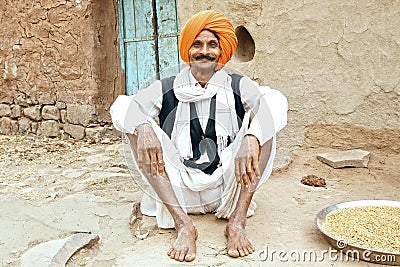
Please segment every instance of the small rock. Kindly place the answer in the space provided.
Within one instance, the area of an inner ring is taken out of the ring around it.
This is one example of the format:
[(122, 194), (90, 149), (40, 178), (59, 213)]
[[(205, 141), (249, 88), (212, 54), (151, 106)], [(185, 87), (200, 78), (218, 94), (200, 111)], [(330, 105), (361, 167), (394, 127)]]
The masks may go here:
[(104, 135), (104, 128), (100, 126), (96, 127), (90, 128), (86, 128), (85, 130), (86, 136), (88, 139), (93, 139), (102, 138)]
[(49, 137), (56, 137), (60, 135), (59, 125), (57, 121), (53, 120), (49, 120), (47, 121), (43, 121), (40, 125), (40, 126), (38, 130), (38, 135)]
[(20, 95), (15, 98), (15, 103), (18, 105), (25, 107), (29, 106), (29, 104), (27, 100), (26, 101), (26, 96), (24, 95)]
[(85, 129), (84, 127), (79, 125), (69, 124), (68, 123), (63, 126), (64, 131), (69, 134), (75, 139), (76, 139), (80, 140), (84, 138), (85, 134)]
[(5, 104), (0, 104), (0, 117), (10, 116), (11, 114), (11, 109), (9, 105)]
[(124, 163), (114, 163), (116, 164), (112, 164), (111, 167), (116, 167), (124, 169), (129, 169), (127, 165)]
[(31, 127), (31, 132), (36, 134), (38, 130), (38, 123), (36, 122), (32, 122)]
[[(13, 102), (13, 98), (8, 94), (4, 94), (6, 93), (0, 95), (0, 103), (12, 104)], [(10, 93), (9, 91), (8, 93)]]
[(301, 180), (301, 183), (305, 185), (316, 187), (324, 187), (326, 186), (326, 182), (324, 178), (317, 177), (316, 175), (306, 175), (308, 176), (304, 176)]
[(12, 120), (10, 118), (6, 117), (2, 117), (1, 119), (0, 117), (0, 133), (3, 134), (8, 135), (12, 133), (12, 128), (13, 130), (12, 124)]
[(75, 253), (82, 248), (86, 247), (87, 248), (92, 246), (99, 241), (99, 236), (95, 234), (78, 233), (64, 239), (53, 240), (48, 242), (42, 243), (34, 247), (29, 250), (22, 256), (21, 261), (21, 267), (34, 267), (38, 266), (45, 267), (52, 267), (65, 266), (70, 257)]
[(19, 127), (18, 121), (12, 120), (11, 121), (11, 134), (16, 135), (17, 133), (18, 135)]
[(143, 217), (143, 214), (141, 212), (141, 203), (139, 202), (134, 202), (132, 205), (132, 207), (129, 224), (130, 224), (131, 227), (135, 228), (138, 218), (140, 221)]
[(40, 106), (34, 106), (32, 107), (24, 108), (23, 112), (25, 116), (35, 121), (37, 121), (41, 120), (41, 115)]
[(55, 107), (57, 107), (59, 109), (65, 109), (66, 108), (66, 104), (63, 102), (61, 102), (57, 101), (55, 105)]
[(67, 104), (66, 111), (67, 109), (67, 121), (72, 124), (87, 126), (94, 121), (95, 113), (96, 115), (95, 108), (95, 107), (91, 105), (71, 104)]
[(368, 166), (370, 156), (370, 152), (358, 149), (348, 150), (344, 151), (334, 152), (325, 153), (317, 155), (317, 159), (324, 163), (325, 163), (334, 168), (355, 167), (363, 167), (367, 168)]
[(21, 117), (22, 111), (21, 106), (17, 105), (12, 105), (11, 108), (11, 113), (10, 117), (13, 118), (17, 118)]
[(19, 133), (27, 133), (31, 131), (31, 120), (25, 117), (22, 117), (19, 121)]
[(107, 144), (111, 143), (111, 142), (110, 138), (106, 138), (102, 140), (101, 139), (101, 144)]
[(48, 193), (48, 197), (52, 198), (50, 199), (55, 199), (58, 195), (58, 193), (56, 192), (50, 192), (52, 193)]
[(60, 110), (60, 115), (61, 121), (62, 123), (66, 123), (66, 110)]
[(59, 120), (60, 118), (60, 114), (59, 109), (54, 106), (47, 105), (42, 108), (42, 115), (43, 119), (50, 120)]

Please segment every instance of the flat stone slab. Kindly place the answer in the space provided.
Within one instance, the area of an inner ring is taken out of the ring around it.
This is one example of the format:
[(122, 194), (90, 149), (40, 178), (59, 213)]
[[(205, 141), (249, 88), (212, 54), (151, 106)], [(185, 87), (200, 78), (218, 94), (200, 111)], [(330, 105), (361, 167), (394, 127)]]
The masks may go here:
[(333, 152), (324, 153), (317, 155), (317, 159), (326, 164), (334, 168), (354, 167), (367, 168), (368, 166), (370, 156), (370, 152), (359, 149), (354, 149), (352, 150), (347, 150), (343, 151)]
[(40, 244), (34, 247), (29, 250), (22, 256), (21, 261), (21, 267), (32, 267), (36, 266), (47, 267), (54, 267), (65, 266), (70, 257), (80, 249), (84, 247), (89, 247), (95, 244), (99, 240), (99, 236), (95, 234), (77, 233), (63, 239), (53, 240)]

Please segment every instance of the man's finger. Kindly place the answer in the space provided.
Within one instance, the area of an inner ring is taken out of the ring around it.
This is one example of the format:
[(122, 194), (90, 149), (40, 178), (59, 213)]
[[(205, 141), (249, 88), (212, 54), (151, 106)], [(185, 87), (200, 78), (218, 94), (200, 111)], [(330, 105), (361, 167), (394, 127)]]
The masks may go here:
[(253, 158), (252, 162), (254, 173), (257, 179), (260, 179), (261, 177), (261, 173), (260, 171), (258, 158)]
[(143, 149), (141, 150), (142, 154), (142, 162), (144, 169), (147, 174), (150, 174), (150, 169), (151, 165), (150, 162), (150, 158), (147, 150)]
[(242, 160), (241, 162), (240, 160), (239, 166), (240, 170), (239, 170), (241, 175), (241, 179), (245, 186), (248, 187), (249, 185), (249, 179), (246, 173), (246, 165), (244, 160)]
[(238, 184), (242, 183), (241, 182), (241, 179), (242, 173), (240, 172), (240, 168), (239, 163), (240, 165), (240, 161), (237, 157), (235, 160), (235, 177)]
[(157, 175), (157, 158), (156, 154), (154, 150), (150, 150), (150, 154), (151, 170), (151, 175), (154, 177), (158, 176)]
[(161, 176), (164, 175), (164, 170), (165, 164), (163, 160), (163, 154), (161, 150), (158, 150), (156, 154), (157, 155), (158, 171)]
[(247, 175), (249, 178), (250, 182), (254, 184), (254, 182), (255, 182), (253, 178), (254, 178), (254, 172), (252, 168), (252, 163), (251, 159), (249, 159), (246, 165), (246, 171)]

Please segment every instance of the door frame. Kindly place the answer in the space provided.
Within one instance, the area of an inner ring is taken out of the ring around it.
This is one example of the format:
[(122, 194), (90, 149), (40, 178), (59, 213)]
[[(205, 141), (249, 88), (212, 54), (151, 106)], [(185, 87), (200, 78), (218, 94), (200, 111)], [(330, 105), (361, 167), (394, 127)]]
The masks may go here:
[[(118, 0), (118, 26), (120, 58), (121, 67), (125, 76), (125, 90), (127, 95), (135, 94), (138, 90), (147, 86), (150, 81), (172, 75), (171, 73), (177, 73), (180, 69), (181, 61), (179, 55), (178, 43), (179, 29), (179, 22), (177, 12), (177, 0)], [(144, 8), (148, 14), (150, 7), (152, 10), (152, 19), (140, 13)], [(147, 28), (147, 33), (139, 32), (143, 29), (143, 20), (147, 21), (144, 28)], [(141, 20), (141, 27), (136, 27), (137, 20)], [(145, 52), (138, 51), (138, 45), (143, 51), (143, 47), (147, 49)], [(151, 26), (154, 33), (148, 32)], [(144, 58), (148, 58), (150, 62), (145, 62)]]

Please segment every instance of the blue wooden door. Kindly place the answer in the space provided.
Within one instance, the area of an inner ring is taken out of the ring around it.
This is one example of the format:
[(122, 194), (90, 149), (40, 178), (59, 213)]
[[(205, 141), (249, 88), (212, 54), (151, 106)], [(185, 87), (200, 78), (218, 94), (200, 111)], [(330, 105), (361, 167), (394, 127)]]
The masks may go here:
[(125, 73), (127, 95), (134, 94), (140, 89), (146, 86), (155, 79), (163, 78), (171, 73), (171, 68), (175, 68), (173, 72), (179, 71), (178, 38), (179, 26), (177, 16), (176, 0), (118, 0), (119, 14), (119, 26), (121, 61), (121, 65)]

